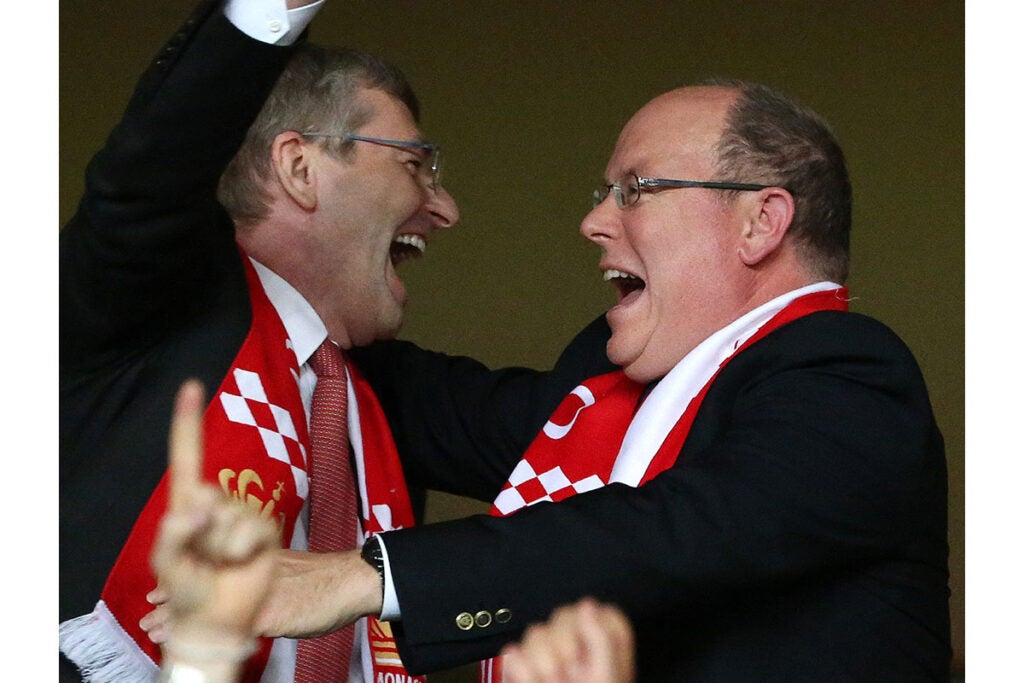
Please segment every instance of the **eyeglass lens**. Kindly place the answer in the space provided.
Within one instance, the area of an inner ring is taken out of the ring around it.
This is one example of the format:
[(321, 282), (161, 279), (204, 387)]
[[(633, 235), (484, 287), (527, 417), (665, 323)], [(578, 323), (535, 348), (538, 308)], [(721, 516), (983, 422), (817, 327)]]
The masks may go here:
[(635, 174), (630, 174), (622, 179), (617, 183), (610, 185), (604, 185), (595, 190), (593, 194), (593, 204), (596, 208), (607, 196), (611, 192), (614, 194), (616, 203), (620, 209), (633, 204), (639, 199), (640, 192), (639, 185), (639, 180)]
[(428, 152), (427, 162), (425, 166), (428, 173), (428, 184), (430, 188), (436, 191), (440, 184), (441, 167), (440, 162), (441, 153), (439, 147), (433, 147)]

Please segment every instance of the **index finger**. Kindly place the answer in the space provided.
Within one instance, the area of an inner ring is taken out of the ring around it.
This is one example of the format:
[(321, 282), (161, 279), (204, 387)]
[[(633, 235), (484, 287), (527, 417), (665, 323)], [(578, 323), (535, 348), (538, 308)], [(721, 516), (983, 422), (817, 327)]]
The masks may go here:
[(204, 401), (204, 389), (202, 383), (193, 379), (183, 383), (176, 396), (170, 431), (169, 444), (170, 510), (185, 508), (191, 491), (201, 483), (202, 458), (201, 424)]

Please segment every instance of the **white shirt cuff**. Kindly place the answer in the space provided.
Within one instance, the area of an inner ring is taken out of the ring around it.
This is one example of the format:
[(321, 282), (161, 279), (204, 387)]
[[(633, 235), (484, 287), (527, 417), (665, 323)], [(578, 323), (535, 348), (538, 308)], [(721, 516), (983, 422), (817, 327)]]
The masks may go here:
[(233, 25), (247, 35), (262, 42), (284, 46), (294, 44), (326, 0), (319, 0), (299, 8), (288, 10), (285, 0), (226, 0), (224, 7), (224, 14)]
[(383, 602), (380, 617), (382, 621), (400, 620), (401, 616), (400, 608), (392, 577), (387, 550), (383, 535), (378, 534), (377, 537), (384, 561), (384, 587)]

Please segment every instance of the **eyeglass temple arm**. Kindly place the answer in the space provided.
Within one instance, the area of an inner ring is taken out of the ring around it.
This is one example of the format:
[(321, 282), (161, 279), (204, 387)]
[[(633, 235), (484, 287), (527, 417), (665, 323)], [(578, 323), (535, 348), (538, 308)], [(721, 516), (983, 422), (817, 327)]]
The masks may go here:
[(771, 186), (759, 184), (710, 181), (692, 181), (651, 178), (638, 178), (640, 188), (665, 187), (685, 188), (689, 187), (698, 188), (719, 189), (745, 191), (755, 191), (764, 189)]

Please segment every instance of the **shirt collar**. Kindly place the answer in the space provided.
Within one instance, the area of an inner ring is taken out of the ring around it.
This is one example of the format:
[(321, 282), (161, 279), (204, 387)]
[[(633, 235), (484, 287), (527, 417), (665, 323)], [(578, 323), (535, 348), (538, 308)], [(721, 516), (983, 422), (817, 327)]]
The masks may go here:
[(286, 281), (268, 268), (250, 257), (252, 263), (263, 287), (271, 303), (277, 312), (284, 326), (299, 365), (304, 365), (327, 336), (326, 327), (315, 311), (299, 292)]

